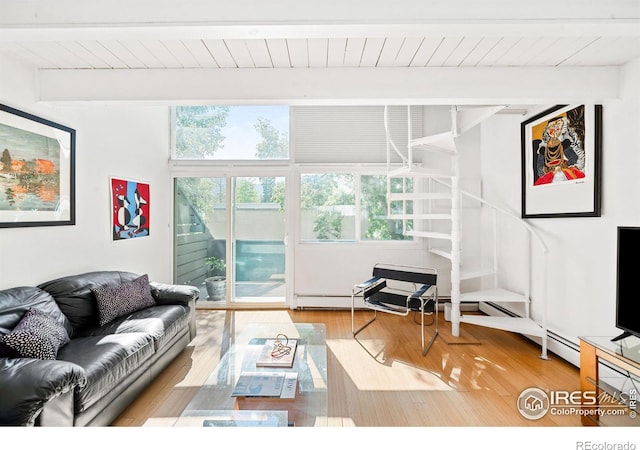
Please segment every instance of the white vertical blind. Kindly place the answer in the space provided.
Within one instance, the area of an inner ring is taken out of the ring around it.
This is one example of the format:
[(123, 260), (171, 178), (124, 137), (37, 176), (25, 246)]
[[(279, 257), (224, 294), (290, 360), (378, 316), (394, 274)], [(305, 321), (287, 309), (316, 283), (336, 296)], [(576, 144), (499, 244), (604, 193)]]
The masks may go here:
[[(291, 110), (293, 155), (296, 163), (386, 163), (386, 138), (384, 126), (384, 106), (292, 106)], [(406, 153), (407, 145), (407, 106), (391, 106), (389, 110), (389, 125), (392, 137), (398, 149)], [(422, 107), (412, 107), (411, 112), (413, 138), (422, 136)], [(400, 160), (396, 158), (391, 160), (396, 162)]]

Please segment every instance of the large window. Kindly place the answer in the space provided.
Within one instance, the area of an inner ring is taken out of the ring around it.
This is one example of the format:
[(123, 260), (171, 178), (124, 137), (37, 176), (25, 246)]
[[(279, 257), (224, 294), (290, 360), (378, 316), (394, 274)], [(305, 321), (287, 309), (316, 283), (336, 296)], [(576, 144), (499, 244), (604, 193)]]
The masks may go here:
[(174, 143), (174, 159), (215, 160), (284, 160), (289, 158), (289, 107), (280, 105), (270, 106), (179, 106), (175, 108)]
[[(412, 227), (412, 222), (399, 219), (389, 219), (389, 206), (387, 202), (387, 177), (383, 175), (365, 175), (346, 173), (306, 173), (301, 175), (300, 209), (301, 213), (301, 240), (306, 242), (407, 240), (412, 238), (404, 235), (404, 231)], [(412, 192), (413, 188), (411, 180), (391, 178), (389, 188), (391, 192)], [(413, 206), (410, 201), (391, 202), (391, 214), (411, 214)]]

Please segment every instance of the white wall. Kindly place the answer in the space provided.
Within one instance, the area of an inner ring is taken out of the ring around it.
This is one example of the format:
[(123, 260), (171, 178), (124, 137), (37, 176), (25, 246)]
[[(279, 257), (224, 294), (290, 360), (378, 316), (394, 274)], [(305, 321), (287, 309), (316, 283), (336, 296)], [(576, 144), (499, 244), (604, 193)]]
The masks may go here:
[[(153, 281), (171, 282), (172, 277), (172, 201), (167, 162), (169, 141), (168, 130), (169, 116), (168, 107), (145, 107), (93, 105), (70, 107), (52, 107), (35, 103), (35, 73), (30, 69), (5, 60), (0, 62), (0, 103), (76, 129), (76, 226), (13, 228), (0, 228), (0, 289), (21, 285), (35, 285), (56, 277), (95, 270), (123, 270), (149, 274)], [(112, 242), (110, 227), (110, 201), (109, 176), (129, 178), (150, 183), (151, 209), (150, 236), (129, 241)]]
[[(91, 270), (118, 269), (150, 274), (151, 279), (169, 282), (172, 278), (172, 212), (171, 181), (167, 164), (169, 140), (169, 115), (167, 106), (123, 106), (94, 103), (64, 107), (54, 107), (36, 103), (35, 76), (31, 70), (9, 61), (0, 61), (0, 102), (77, 129), (76, 207), (77, 225), (71, 226), (0, 229), (0, 288), (36, 284), (54, 277)], [(574, 340), (581, 335), (615, 335), (615, 230), (617, 225), (640, 225), (640, 210), (635, 203), (640, 196), (640, 182), (635, 171), (639, 162), (640, 128), (640, 91), (636, 81), (640, 76), (640, 61), (634, 61), (621, 72), (621, 100), (604, 101), (603, 152), (603, 214), (601, 218), (544, 219), (531, 220), (532, 225), (541, 232), (550, 248), (548, 275), (548, 323), (550, 330)], [(312, 246), (299, 246), (296, 252), (296, 282), (299, 294), (344, 293), (375, 262), (383, 258), (391, 262), (425, 263), (422, 247), (389, 250), (383, 246), (365, 248), (338, 244), (327, 253)], [(520, 122), (525, 118), (499, 114), (481, 127), (482, 151), (481, 168), (484, 194), (487, 199), (520, 213)], [(109, 176), (128, 177), (151, 183), (151, 236), (133, 241), (112, 242), (109, 227)], [(533, 291), (533, 317), (541, 317), (540, 296), (545, 282), (534, 274)], [(520, 244), (517, 240), (502, 244), (501, 253), (514, 257)], [(329, 274), (325, 269), (339, 263), (341, 268)], [(507, 258), (500, 267), (513, 266)]]
[[(640, 225), (640, 209), (637, 202), (640, 197), (640, 177), (636, 174), (640, 163), (640, 89), (637, 82), (640, 77), (640, 59), (625, 66), (621, 72), (620, 100), (603, 101), (603, 117), (602, 216), (598, 218), (564, 218), (530, 219), (529, 223), (539, 231), (549, 248), (547, 274), (546, 280), (541, 277), (542, 260), (539, 253), (534, 262), (532, 289), (532, 316), (541, 321), (543, 300), (546, 282), (548, 322), (549, 329), (577, 344), (579, 336), (620, 334), (615, 327), (616, 265), (616, 227), (620, 225)], [(484, 123), (482, 130), (482, 172), (484, 195), (487, 200), (504, 205), (520, 215), (521, 205), (520, 180), (520, 123), (531, 115), (552, 105), (540, 105), (535, 111), (531, 108), (527, 117), (507, 116), (496, 116)], [(501, 266), (505, 274), (518, 265), (515, 261), (523, 245), (523, 239), (503, 240), (500, 244), (500, 252), (505, 258)], [(561, 346), (556, 346), (557, 352), (562, 352)], [(554, 343), (550, 342), (550, 349), (554, 350)], [(571, 359), (578, 358), (575, 352)]]

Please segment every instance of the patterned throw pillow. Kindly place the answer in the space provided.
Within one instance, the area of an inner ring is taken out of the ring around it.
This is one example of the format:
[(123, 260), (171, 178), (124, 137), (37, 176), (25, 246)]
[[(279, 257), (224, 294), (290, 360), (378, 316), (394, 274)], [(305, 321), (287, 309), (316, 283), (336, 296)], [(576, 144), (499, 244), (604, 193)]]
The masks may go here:
[(123, 283), (115, 286), (104, 286), (92, 289), (97, 301), (100, 326), (104, 325), (121, 316), (155, 305), (156, 303), (152, 296), (147, 275), (145, 274), (130, 282)]
[(48, 314), (36, 309), (29, 309), (23, 316), (14, 329), (2, 338), (2, 343), (9, 348), (15, 351), (19, 356), (27, 358), (44, 359), (56, 359), (59, 348), (71, 341), (64, 327)]

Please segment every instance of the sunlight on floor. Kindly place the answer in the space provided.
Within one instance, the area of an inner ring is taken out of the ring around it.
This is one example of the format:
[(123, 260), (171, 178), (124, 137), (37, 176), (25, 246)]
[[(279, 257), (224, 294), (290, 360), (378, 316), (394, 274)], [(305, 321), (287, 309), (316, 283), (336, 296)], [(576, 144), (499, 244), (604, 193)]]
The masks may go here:
[[(423, 368), (416, 367), (398, 360), (387, 361), (383, 364), (377, 361), (361, 348), (360, 344), (354, 339), (327, 340), (327, 345), (337, 360), (345, 374), (354, 384), (357, 389), (365, 391), (453, 391), (454, 389), (441, 380), (438, 375)], [(375, 341), (365, 341), (372, 348), (376, 348)]]

